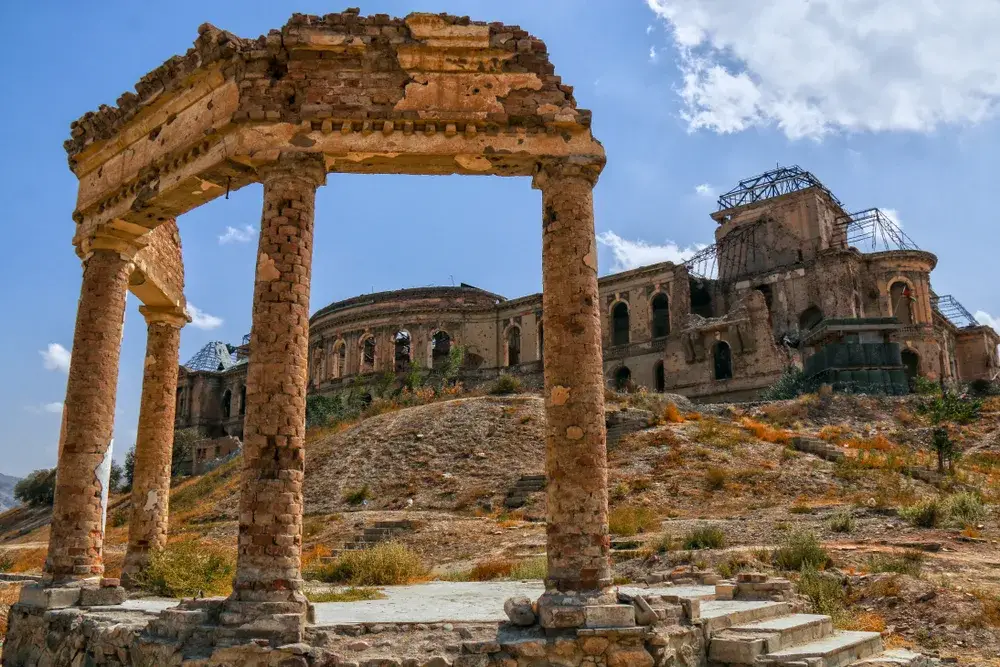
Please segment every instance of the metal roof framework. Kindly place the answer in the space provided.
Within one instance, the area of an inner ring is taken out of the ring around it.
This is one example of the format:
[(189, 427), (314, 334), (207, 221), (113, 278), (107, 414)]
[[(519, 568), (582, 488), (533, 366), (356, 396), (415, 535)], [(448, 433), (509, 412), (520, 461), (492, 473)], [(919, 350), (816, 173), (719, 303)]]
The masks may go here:
[(969, 311), (956, 299), (950, 295), (939, 296), (932, 293), (931, 298), (931, 304), (934, 310), (958, 328), (969, 328), (981, 326), (973, 314)]
[(184, 366), (193, 371), (211, 371), (216, 372), (225, 370), (236, 364), (235, 348), (221, 341), (214, 341), (207, 344), (196, 353)]
[(864, 252), (877, 252), (893, 250), (919, 250), (917, 244), (884, 212), (877, 208), (872, 208), (842, 216), (835, 220), (835, 228), (846, 230), (846, 247), (856, 247)]
[[(774, 256), (772, 249), (762, 233), (766, 225), (773, 220), (768, 217), (762, 217), (757, 220), (737, 226), (716, 243), (701, 250), (684, 263), (690, 275), (697, 278), (720, 281), (720, 286), (736, 282), (753, 273), (747, 267), (756, 266)], [(797, 263), (784, 261), (771, 267), (768, 271), (777, 271)]]
[(737, 186), (718, 198), (719, 211), (731, 209), (813, 187), (817, 187), (827, 194), (839, 207), (844, 208), (840, 201), (811, 173), (794, 164), (790, 167), (781, 167), (747, 179), (741, 180)]

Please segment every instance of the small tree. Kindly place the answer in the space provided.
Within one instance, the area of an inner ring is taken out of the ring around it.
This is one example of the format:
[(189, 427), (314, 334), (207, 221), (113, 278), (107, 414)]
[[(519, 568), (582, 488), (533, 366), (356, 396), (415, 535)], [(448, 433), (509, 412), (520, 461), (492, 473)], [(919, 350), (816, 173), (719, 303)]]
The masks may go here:
[(920, 411), (928, 416), (933, 426), (931, 445), (937, 456), (939, 473), (943, 474), (947, 471), (954, 472), (954, 463), (960, 456), (960, 448), (951, 436), (951, 431), (959, 425), (967, 424), (979, 418), (983, 403), (982, 399), (972, 398), (949, 391), (944, 391), (925, 401), (920, 407)]
[(109, 477), (109, 492), (117, 492), (121, 490), (124, 472), (122, 465), (113, 460), (112, 459)]
[(124, 480), (125, 486), (122, 490), (131, 491), (134, 481), (135, 455), (135, 446), (133, 445), (126, 453), (124, 465)]
[(34, 471), (15, 485), (14, 492), (15, 498), (32, 507), (51, 506), (54, 500), (56, 469), (52, 469), (42, 469)]
[(947, 427), (940, 426), (933, 429), (932, 438), (932, 446), (937, 456), (938, 466), (938, 472), (943, 475), (946, 471), (946, 465), (949, 472), (954, 473), (954, 461), (958, 458), (960, 454), (949, 434)]
[(172, 476), (187, 475), (191, 474), (191, 466), (193, 458), (193, 454), (194, 444), (203, 438), (196, 428), (188, 428), (186, 429), (178, 430), (174, 432), (174, 440), (172, 452), (172, 459), (171, 472)]

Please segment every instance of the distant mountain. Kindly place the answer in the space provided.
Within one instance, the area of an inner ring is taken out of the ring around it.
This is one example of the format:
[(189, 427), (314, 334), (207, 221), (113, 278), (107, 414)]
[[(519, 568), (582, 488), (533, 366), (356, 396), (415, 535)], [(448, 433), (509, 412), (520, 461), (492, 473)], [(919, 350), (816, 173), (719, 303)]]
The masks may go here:
[(0, 472), (0, 511), (5, 511), (21, 503), (14, 498), (14, 488), (16, 484), (21, 479), (16, 477), (5, 475)]

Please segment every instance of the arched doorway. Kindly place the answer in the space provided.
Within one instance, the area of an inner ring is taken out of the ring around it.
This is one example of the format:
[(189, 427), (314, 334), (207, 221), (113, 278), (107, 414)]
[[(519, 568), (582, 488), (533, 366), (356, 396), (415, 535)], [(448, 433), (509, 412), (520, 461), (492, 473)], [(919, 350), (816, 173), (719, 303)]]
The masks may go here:
[(232, 394), (231, 390), (227, 389), (224, 393), (222, 399), (222, 416), (224, 420), (230, 419), (231, 414), (231, 410)]
[(651, 329), (653, 338), (662, 338), (668, 336), (670, 332), (669, 311), (669, 301), (667, 295), (659, 292), (651, 301)]
[(727, 380), (733, 378), (732, 358), (731, 347), (726, 341), (719, 341), (715, 343), (713, 350), (714, 372), (714, 378), (717, 380)]
[(912, 350), (905, 349), (901, 351), (901, 356), (907, 378), (911, 385), (915, 379), (919, 376), (920, 360), (918, 354)]
[(811, 306), (800, 314), (799, 321), (799, 329), (800, 333), (804, 333), (810, 330), (819, 324), (824, 319), (824, 315), (821, 309), (815, 306)]
[(690, 310), (692, 314), (696, 314), (708, 318), (713, 317), (712, 296), (710, 289), (703, 281), (690, 279)]
[(446, 364), (450, 356), (451, 346), (451, 339), (449, 334), (445, 331), (438, 331), (433, 335), (431, 343), (431, 367), (437, 369)]
[(890, 298), (892, 310), (892, 315), (898, 319), (901, 326), (911, 326), (913, 322), (912, 303), (914, 300), (913, 292), (907, 284), (901, 281), (897, 281), (892, 284), (890, 288)]
[(622, 366), (615, 371), (614, 380), (616, 390), (621, 392), (628, 391), (631, 381), (631, 372), (629, 368), (625, 366)]
[(396, 372), (401, 372), (408, 369), (411, 361), (411, 338), (409, 332), (405, 330), (400, 330), (394, 336), (394, 342), (395, 354), (394, 356)]
[(519, 327), (514, 326), (509, 329), (507, 335), (507, 366), (515, 366), (520, 364), (521, 338)]
[(628, 305), (623, 302), (619, 302), (613, 307), (611, 316), (612, 322), (612, 345), (625, 345), (629, 343), (629, 332), (630, 326)]
[(365, 338), (362, 344), (362, 349), (361, 362), (359, 370), (362, 373), (371, 372), (375, 370), (376, 356), (376, 341), (373, 335)]
[(654, 366), (654, 382), (655, 390), (661, 393), (665, 391), (665, 370), (663, 361), (658, 361)]

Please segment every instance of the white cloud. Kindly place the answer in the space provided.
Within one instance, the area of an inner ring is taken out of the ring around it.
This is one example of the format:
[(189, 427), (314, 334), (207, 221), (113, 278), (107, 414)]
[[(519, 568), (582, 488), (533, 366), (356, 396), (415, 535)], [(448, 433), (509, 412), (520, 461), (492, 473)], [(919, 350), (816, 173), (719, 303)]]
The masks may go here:
[(679, 92), (683, 105), (682, 116), (691, 130), (704, 129), (722, 133), (742, 131), (750, 127), (776, 125), (790, 138), (819, 138), (828, 133), (846, 131), (904, 131), (927, 132), (943, 125), (979, 123), (995, 116), (1000, 106), (1000, 40), (995, 39), (996, 26), (1000, 24), (1000, 2), (981, 0), (757, 0), (646, 0), (649, 7), (668, 24), (678, 50), (683, 82)]
[(651, 46), (649, 52), (649, 60), (652, 64), (658, 62), (658, 54), (656, 50), (655, 46)]
[(682, 248), (672, 241), (668, 241), (662, 245), (649, 244), (641, 240), (633, 241), (622, 238), (612, 231), (608, 231), (597, 235), (597, 240), (612, 251), (614, 259), (612, 271), (624, 271), (661, 262), (669, 261), (679, 264), (684, 262), (704, 247), (704, 245), (697, 245), (687, 248)]
[(224, 234), (218, 237), (220, 244), (239, 243), (247, 243), (253, 240), (257, 234), (257, 229), (252, 225), (247, 224), (241, 228), (236, 228), (228, 225)]
[(192, 318), (191, 325), (196, 328), (206, 330), (212, 330), (220, 327), (223, 323), (223, 319), (205, 312), (201, 310), (189, 302), (186, 308), (187, 314)]
[(654, 26), (652, 25), (648, 25), (646, 29), (646, 34), (648, 35), (652, 33), (654, 29)]
[(995, 317), (986, 312), (978, 309), (975, 313), (976, 320), (982, 324), (992, 327), (995, 331), (1000, 332), (1000, 317)]
[(902, 229), (903, 225), (899, 217), (898, 211), (896, 209), (888, 208), (882, 208), (881, 211), (887, 218), (899, 228)]
[(61, 414), (63, 409), (63, 402), (52, 402), (39, 405), (25, 407), (26, 410), (35, 414)]
[(695, 186), (695, 192), (700, 196), (711, 198), (714, 198), (716, 195), (716, 189), (708, 183), (703, 183)]
[(68, 372), (70, 364), (71, 352), (58, 343), (49, 343), (46, 350), (38, 351), (43, 359), (43, 365), (46, 370), (58, 370), (64, 372)]

